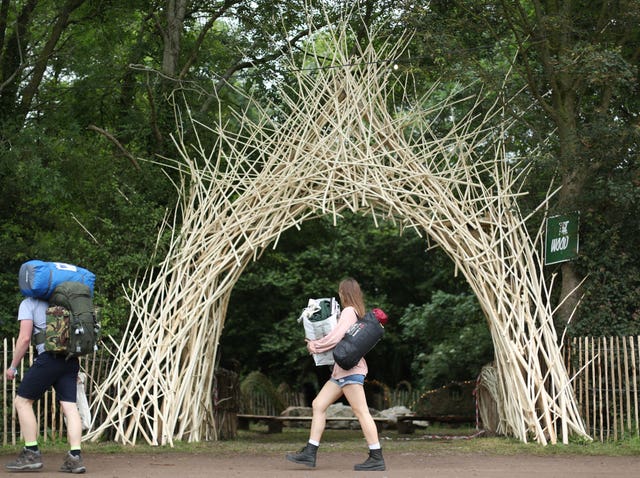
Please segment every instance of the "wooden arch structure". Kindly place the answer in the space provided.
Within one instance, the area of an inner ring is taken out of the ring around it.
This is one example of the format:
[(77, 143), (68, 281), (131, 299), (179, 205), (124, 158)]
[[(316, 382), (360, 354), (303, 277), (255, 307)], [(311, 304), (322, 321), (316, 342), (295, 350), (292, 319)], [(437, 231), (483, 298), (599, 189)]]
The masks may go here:
[[(395, 222), (400, 229), (412, 228), (446, 251), (474, 290), (486, 316), (495, 349), (500, 432), (524, 441), (566, 442), (571, 434), (587, 437), (561, 355), (536, 246), (527, 231), (516, 202), (518, 179), (502, 143), (505, 125), (499, 121), (500, 109), (496, 106), (488, 109), (476, 98), (461, 99), (459, 94), (436, 100), (434, 92), (413, 104), (407, 95), (394, 102), (394, 90), (408, 91), (408, 83), (385, 59), (399, 57), (399, 46), (387, 45), (375, 50), (371, 42), (360, 49), (356, 65), (347, 45), (354, 34), (342, 24), (324, 35), (323, 55), (311, 53), (298, 65), (292, 62), (296, 88), (280, 91), (284, 104), (263, 106), (247, 97), (250, 107), (230, 119), (241, 126), (233, 132), (222, 123), (212, 127), (191, 121), (197, 136), (187, 145), (183, 136), (175, 139), (185, 180), (181, 186), (180, 228), (168, 225), (173, 233), (170, 249), (158, 269), (149, 272), (130, 292), (131, 314), (128, 328), (121, 343), (115, 344), (113, 368), (93, 399), (92, 408), (107, 420), (95, 425), (88, 438), (97, 440), (106, 429), (118, 442), (133, 443), (142, 438), (150, 444), (172, 444), (174, 440), (197, 441), (215, 439), (213, 385), (216, 354), (232, 289), (246, 265), (270, 245), (276, 246), (280, 233), (313, 217), (331, 214), (337, 223), (345, 210)], [(466, 115), (454, 118), (452, 105), (466, 104)], [(215, 146), (204, 148), (202, 135), (215, 139)]]

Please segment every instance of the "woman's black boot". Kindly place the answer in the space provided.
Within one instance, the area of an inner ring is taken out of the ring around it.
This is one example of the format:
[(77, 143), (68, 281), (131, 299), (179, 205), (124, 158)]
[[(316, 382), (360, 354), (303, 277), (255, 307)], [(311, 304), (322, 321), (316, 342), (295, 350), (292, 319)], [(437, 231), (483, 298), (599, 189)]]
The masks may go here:
[(381, 449), (373, 449), (369, 451), (369, 457), (363, 463), (354, 465), (354, 470), (359, 471), (383, 471), (386, 469), (384, 460)]
[(316, 457), (317, 451), (319, 447), (308, 442), (305, 447), (300, 450), (297, 454), (287, 454), (286, 459), (293, 462), (298, 464), (302, 464), (312, 468), (316, 466)]

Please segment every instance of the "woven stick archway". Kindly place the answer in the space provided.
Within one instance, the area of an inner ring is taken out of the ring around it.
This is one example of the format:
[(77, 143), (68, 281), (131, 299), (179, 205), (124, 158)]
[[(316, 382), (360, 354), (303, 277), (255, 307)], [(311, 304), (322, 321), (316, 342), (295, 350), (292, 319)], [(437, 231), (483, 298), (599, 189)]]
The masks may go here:
[[(396, 222), (400, 228), (412, 227), (445, 250), (470, 283), (484, 310), (494, 343), (501, 408), (500, 431), (524, 441), (533, 440), (543, 444), (567, 440), (571, 433), (587, 437), (560, 353), (539, 260), (516, 203), (516, 181), (501, 142), (504, 130), (486, 127), (500, 111), (497, 107), (483, 113), (475, 99), (467, 98), (468, 112), (463, 118), (451, 118), (454, 95), (435, 102), (432, 95), (411, 106), (407, 96), (397, 103), (392, 102), (398, 78), (384, 59), (398, 57), (398, 47), (387, 45), (377, 51), (369, 44), (360, 53), (357, 65), (352, 65), (346, 39), (354, 37), (347, 27), (341, 26), (327, 34), (323, 56), (312, 54), (301, 64), (325, 67), (314, 71), (295, 70), (296, 92), (281, 91), (286, 108), (260, 109), (257, 102), (249, 101), (252, 113), (236, 112), (241, 132), (228, 131), (222, 123), (213, 128), (201, 125), (194, 129), (217, 139), (213, 149), (205, 149), (197, 139), (190, 146), (180, 137), (175, 141), (188, 174), (188, 186), (182, 186), (182, 224), (160, 269), (148, 274), (129, 296), (132, 308), (130, 323), (121, 343), (116, 346), (115, 363), (105, 383), (101, 383), (93, 407), (107, 416), (88, 437), (96, 440), (107, 429), (115, 430), (115, 440), (133, 444), (141, 437), (151, 444), (214, 439), (212, 385), (217, 346), (221, 334), (231, 290), (246, 265), (277, 240), (282, 232), (312, 217), (331, 214), (337, 222), (345, 209)], [(329, 65), (326, 51), (334, 53)]]

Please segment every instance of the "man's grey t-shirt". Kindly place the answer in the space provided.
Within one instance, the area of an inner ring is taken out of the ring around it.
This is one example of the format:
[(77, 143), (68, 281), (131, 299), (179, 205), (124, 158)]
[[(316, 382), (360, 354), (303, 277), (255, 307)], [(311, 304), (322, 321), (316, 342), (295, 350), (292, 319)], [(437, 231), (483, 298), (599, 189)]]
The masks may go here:
[[(45, 301), (29, 297), (23, 300), (19, 306), (18, 317), (18, 321), (27, 320), (33, 320), (34, 329), (33, 333), (44, 330), (46, 327), (46, 311), (48, 307), (48, 303)], [(44, 352), (45, 348), (44, 344), (40, 344), (36, 347), (39, 354)]]

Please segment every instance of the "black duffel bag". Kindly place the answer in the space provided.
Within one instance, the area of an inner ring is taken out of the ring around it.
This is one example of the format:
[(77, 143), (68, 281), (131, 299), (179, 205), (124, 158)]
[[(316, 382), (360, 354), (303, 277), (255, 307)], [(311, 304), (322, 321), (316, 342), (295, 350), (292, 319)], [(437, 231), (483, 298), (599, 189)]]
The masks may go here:
[(364, 318), (358, 318), (357, 322), (349, 328), (342, 339), (336, 346), (333, 351), (333, 356), (336, 363), (345, 370), (353, 368), (360, 360), (367, 353), (373, 348), (384, 335), (384, 329), (383, 324), (386, 323), (387, 317), (385, 313), (379, 309), (373, 309), (365, 314)]

